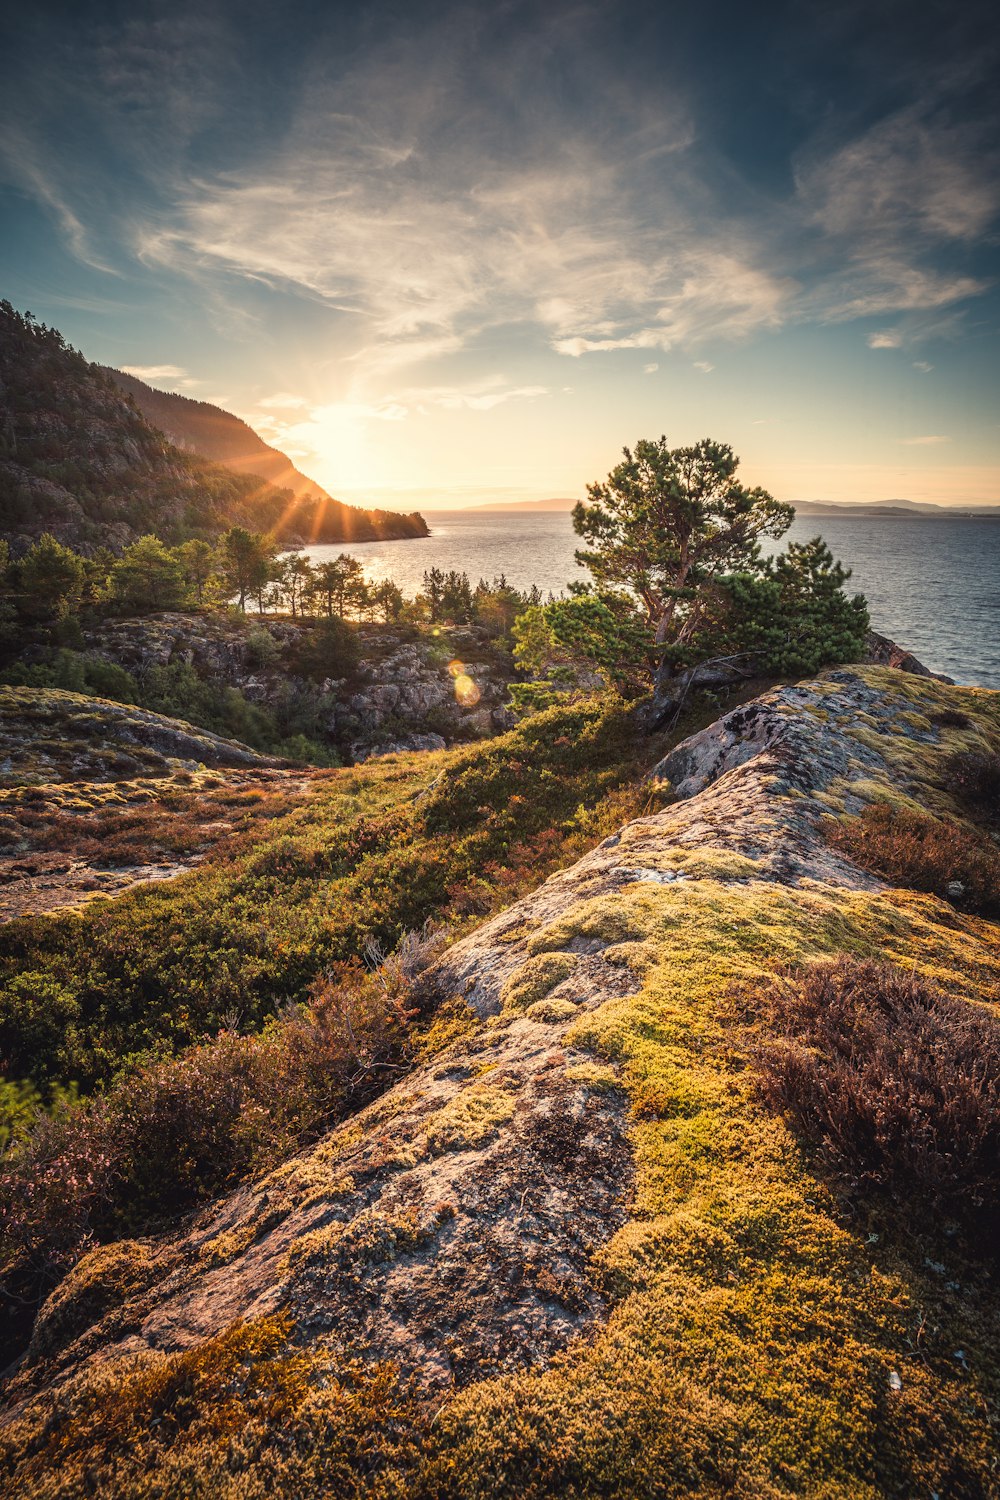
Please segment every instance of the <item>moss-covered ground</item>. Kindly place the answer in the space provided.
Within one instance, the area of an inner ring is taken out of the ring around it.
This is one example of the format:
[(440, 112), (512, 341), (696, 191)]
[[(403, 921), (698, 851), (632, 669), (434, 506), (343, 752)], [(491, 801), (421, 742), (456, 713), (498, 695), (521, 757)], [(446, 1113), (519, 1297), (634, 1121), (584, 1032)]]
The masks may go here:
[[(253, 1320), (197, 1347), (86, 1368), (17, 1411), (0, 1434), (0, 1473), (24, 1500), (104, 1494), (135, 1500), (184, 1495), (247, 1500), (268, 1495), (482, 1500), (549, 1497), (860, 1500), (989, 1500), (1000, 1493), (1000, 1303), (993, 1265), (973, 1258), (946, 1222), (907, 1228), (875, 1207), (834, 1194), (804, 1144), (761, 1101), (750, 1062), (754, 1023), (740, 1004), (741, 988), (803, 962), (843, 953), (900, 964), (970, 1004), (1000, 1008), (1000, 928), (936, 897), (900, 889), (858, 890), (808, 881), (787, 888), (741, 868), (739, 881), (697, 870), (683, 883), (636, 882), (611, 896), (585, 900), (533, 935), (527, 968), (504, 997), (512, 1012), (539, 1002), (564, 975), (573, 939), (592, 938), (641, 956), (639, 988), (578, 1017), (565, 1039), (593, 1055), (593, 1089), (624, 1088), (630, 1101), (636, 1180), (628, 1221), (600, 1252), (598, 1269), (612, 1307), (606, 1322), (543, 1368), (486, 1380), (429, 1400), (390, 1366), (359, 1367), (322, 1339), (303, 1346), (281, 1317)], [(954, 731), (912, 741), (913, 724), (899, 737), (898, 788), (940, 813), (957, 809), (939, 774)], [(943, 703), (962, 706), (985, 743), (994, 740), (997, 710), (994, 699), (904, 679), (897, 707), (924, 718)], [(484, 1088), (484, 1119), (499, 1102)]]

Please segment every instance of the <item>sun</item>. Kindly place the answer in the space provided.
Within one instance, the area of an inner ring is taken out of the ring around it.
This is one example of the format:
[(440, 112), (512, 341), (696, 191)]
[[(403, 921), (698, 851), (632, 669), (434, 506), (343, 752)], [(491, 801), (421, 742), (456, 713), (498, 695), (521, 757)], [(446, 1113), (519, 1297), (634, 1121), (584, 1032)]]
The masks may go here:
[(300, 420), (281, 424), (281, 430), (271, 440), (311, 478), (335, 495), (342, 490), (362, 490), (391, 484), (384, 444), (379, 443), (380, 429), (384, 439), (384, 424), (366, 406), (351, 402), (338, 402), (314, 408)]

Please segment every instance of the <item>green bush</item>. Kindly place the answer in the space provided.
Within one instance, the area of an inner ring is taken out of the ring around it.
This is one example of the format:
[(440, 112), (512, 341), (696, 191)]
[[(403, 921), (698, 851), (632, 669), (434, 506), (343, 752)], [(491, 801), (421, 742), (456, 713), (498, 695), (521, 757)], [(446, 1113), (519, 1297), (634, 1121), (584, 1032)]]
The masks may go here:
[(60, 689), (128, 704), (139, 704), (140, 691), (134, 678), (123, 668), (102, 658), (67, 648), (60, 648), (46, 661), (29, 664), (17, 663), (2, 673), (2, 680), (9, 685)]
[(289, 671), (316, 682), (321, 682), (329, 678), (337, 679), (351, 676), (360, 658), (356, 627), (335, 615), (319, 622), (308, 630), (301, 633), (292, 647), (289, 659)]

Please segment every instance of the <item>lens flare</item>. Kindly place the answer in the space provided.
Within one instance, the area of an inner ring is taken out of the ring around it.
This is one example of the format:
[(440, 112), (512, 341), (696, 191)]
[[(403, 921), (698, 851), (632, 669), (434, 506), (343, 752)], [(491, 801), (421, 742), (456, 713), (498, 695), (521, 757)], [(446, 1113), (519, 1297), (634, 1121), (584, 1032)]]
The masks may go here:
[(464, 707), (473, 707), (479, 702), (481, 695), (480, 689), (472, 678), (463, 671), (456, 676), (454, 683), (455, 696), (460, 705)]

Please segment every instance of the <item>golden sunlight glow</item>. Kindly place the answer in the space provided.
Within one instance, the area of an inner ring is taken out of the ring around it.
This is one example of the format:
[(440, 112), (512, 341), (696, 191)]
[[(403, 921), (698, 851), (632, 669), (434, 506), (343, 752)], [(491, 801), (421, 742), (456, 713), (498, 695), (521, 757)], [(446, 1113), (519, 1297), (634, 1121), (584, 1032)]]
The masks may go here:
[(473, 679), (462, 670), (455, 678), (454, 684), (455, 696), (460, 705), (464, 707), (473, 707), (480, 701), (481, 693), (479, 688)]

